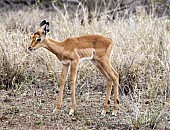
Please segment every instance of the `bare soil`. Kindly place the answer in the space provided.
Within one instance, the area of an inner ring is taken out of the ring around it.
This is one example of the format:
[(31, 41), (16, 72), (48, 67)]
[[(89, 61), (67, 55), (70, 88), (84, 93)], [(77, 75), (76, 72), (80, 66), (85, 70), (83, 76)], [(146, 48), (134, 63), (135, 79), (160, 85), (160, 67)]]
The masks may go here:
[[(71, 102), (71, 94), (70, 90), (66, 87), (65, 89), (62, 109), (56, 113), (52, 113), (55, 106), (56, 100), (58, 94), (58, 90), (53, 88), (46, 84), (46, 85), (37, 86), (33, 85), (26, 85), (16, 91), (12, 90), (7, 91), (3, 90), (0, 91), (0, 129), (5, 130), (29, 130), (52, 130), (56, 129), (61, 130), (67, 129), (68, 130), (82, 130), (91, 129), (98, 130), (96, 129), (111, 130), (126, 130), (139, 129), (133, 127), (135, 126), (130, 126), (127, 122), (126, 115), (125, 117), (127, 111), (120, 108), (119, 112), (117, 116), (111, 116), (111, 112), (113, 105), (113, 98), (110, 107), (106, 116), (101, 116), (100, 113), (101, 112), (105, 97), (105, 93), (90, 89), (92, 90), (88, 93), (77, 94), (77, 107), (75, 114), (75, 116), (70, 116), (68, 115)], [(143, 128), (146, 129), (150, 129), (149, 125), (148, 127)], [(78, 88), (76, 92), (80, 91)]]

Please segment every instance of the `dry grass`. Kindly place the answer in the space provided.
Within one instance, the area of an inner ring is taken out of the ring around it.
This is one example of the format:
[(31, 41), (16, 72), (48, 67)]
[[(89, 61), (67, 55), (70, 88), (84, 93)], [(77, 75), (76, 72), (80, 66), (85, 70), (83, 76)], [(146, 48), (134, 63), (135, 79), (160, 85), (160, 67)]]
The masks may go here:
[[(170, 33), (168, 28), (170, 24), (169, 20), (156, 18), (147, 15), (143, 16), (132, 16), (128, 19), (117, 19), (113, 21), (109, 21), (104, 15), (98, 20), (94, 18), (91, 24), (88, 24), (87, 13), (83, 12), (84, 21), (84, 25), (82, 26), (79, 18), (69, 19), (68, 15), (60, 12), (46, 12), (36, 9), (29, 9), (13, 12), (11, 11), (3, 13), (1, 10), (0, 29), (0, 89), (1, 96), (0, 113), (0, 122), (2, 129), (11, 129), (9, 128), (23, 129), (27, 128), (34, 129), (78, 129), (82, 130), (91, 129), (119, 129), (152, 129), (156, 128), (165, 129), (170, 129), (170, 107), (169, 96), (170, 92), (169, 88), (170, 84)], [(111, 59), (112, 66), (119, 72), (120, 78), (120, 95), (121, 103), (119, 112), (119, 116), (112, 119), (109, 115), (105, 117), (100, 117), (99, 113), (102, 109), (102, 105), (105, 93), (105, 87), (104, 78), (91, 63), (81, 63), (79, 67), (77, 82), (77, 100), (78, 104), (75, 119), (67, 116), (69, 108), (70, 94), (69, 85), (69, 78), (66, 85), (63, 111), (57, 115), (49, 114), (54, 107), (55, 99), (58, 94), (59, 74), (61, 70), (61, 65), (53, 54), (44, 49), (39, 49), (34, 52), (28, 52), (27, 48), (30, 43), (30, 37), (42, 19), (47, 19), (50, 23), (51, 32), (49, 36), (55, 39), (62, 40), (68, 37), (77, 36), (85, 34), (100, 34), (112, 38), (115, 45)], [(21, 125), (15, 125), (16, 122)]]

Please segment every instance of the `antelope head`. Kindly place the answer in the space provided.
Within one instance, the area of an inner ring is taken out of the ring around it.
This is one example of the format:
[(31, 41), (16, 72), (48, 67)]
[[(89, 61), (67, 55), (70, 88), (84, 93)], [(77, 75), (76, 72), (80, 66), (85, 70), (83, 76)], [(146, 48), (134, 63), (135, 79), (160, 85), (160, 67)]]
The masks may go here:
[(46, 35), (49, 31), (49, 22), (48, 22), (45, 20), (43, 20), (40, 24), (39, 29), (38, 27), (37, 33), (36, 31), (32, 37), (32, 41), (31, 44), (28, 48), (29, 51), (34, 50), (41, 47), (45, 47), (46, 43)]

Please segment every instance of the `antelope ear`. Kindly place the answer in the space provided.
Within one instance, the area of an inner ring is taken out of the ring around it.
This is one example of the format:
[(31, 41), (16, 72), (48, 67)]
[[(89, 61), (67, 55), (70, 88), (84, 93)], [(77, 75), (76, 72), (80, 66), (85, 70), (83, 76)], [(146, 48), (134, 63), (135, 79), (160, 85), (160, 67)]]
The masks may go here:
[(40, 27), (43, 31), (43, 34), (46, 35), (49, 31), (49, 22), (48, 22), (45, 20), (44, 20), (40, 23)]
[(47, 23), (46, 20), (42, 20), (44, 21), (41, 21), (40, 26), (41, 27)]
[(40, 26), (41, 29), (46, 32), (45, 29), (46, 31), (46, 20), (42, 20), (44, 21), (41, 21)]
[(50, 31), (49, 26), (49, 22), (46, 22), (46, 26), (45, 30), (46, 28), (46, 33), (48, 33)]

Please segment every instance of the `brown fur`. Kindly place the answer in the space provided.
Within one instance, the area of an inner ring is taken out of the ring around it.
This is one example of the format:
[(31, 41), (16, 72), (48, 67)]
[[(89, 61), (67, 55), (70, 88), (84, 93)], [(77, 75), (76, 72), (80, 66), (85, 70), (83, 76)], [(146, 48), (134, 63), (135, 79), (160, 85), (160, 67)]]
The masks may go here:
[[(47, 49), (56, 55), (58, 59), (62, 62), (63, 66), (60, 82), (60, 92), (55, 110), (60, 109), (62, 105), (62, 101), (64, 85), (69, 68), (70, 66), (70, 80), (72, 95), (72, 106), (69, 114), (73, 114), (76, 106), (75, 93), (75, 89), (76, 75), (79, 61), (84, 58), (89, 58), (96, 66), (101, 73), (105, 76), (107, 80), (106, 91), (106, 99), (104, 104), (104, 108), (101, 114), (105, 114), (108, 107), (108, 101), (110, 98), (111, 91), (112, 87), (112, 83), (114, 86), (114, 102), (115, 106), (112, 114), (115, 115), (117, 111), (118, 107), (119, 100), (118, 95), (118, 75), (116, 71), (111, 67), (109, 59), (113, 44), (111, 39), (100, 35), (86, 35), (78, 37), (70, 38), (68, 38), (63, 41), (58, 41), (48, 38), (44, 35), (43, 34), (43, 30), (40, 26), (40, 29), (35, 34), (32, 38), (32, 42), (29, 48), (30, 50), (35, 49), (42, 47), (43, 47)], [(37, 37), (38, 38), (42, 38), (41, 42), (36, 42)]]

